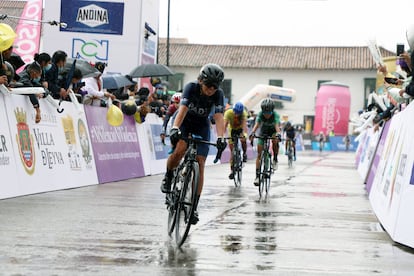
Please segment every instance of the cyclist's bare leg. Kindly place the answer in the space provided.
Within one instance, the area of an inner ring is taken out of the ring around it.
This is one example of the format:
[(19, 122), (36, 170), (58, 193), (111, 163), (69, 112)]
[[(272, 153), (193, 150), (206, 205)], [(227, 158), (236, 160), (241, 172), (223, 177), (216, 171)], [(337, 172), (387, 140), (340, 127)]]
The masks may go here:
[(196, 224), (199, 220), (197, 209), (203, 186), (204, 178), (204, 173), (205, 163), (206, 157), (199, 155), (197, 155), (196, 158), (199, 165), (199, 183), (198, 187), (197, 196), (195, 200), (194, 211), (193, 215), (191, 219), (191, 224)]
[(258, 143), (257, 147), (257, 151), (256, 166), (256, 173), (259, 169), (260, 171), (260, 162), (261, 154), (263, 150), (263, 145), (259, 145)]
[(230, 169), (232, 168), (233, 158), (233, 154), (232, 154), (234, 146), (232, 143), (228, 143), (230, 151), (230, 161), (229, 159), (230, 165)]
[(167, 171), (171, 171), (175, 169), (179, 164), (184, 155), (187, 148), (187, 143), (183, 140), (179, 140), (179, 141), (176, 146), (174, 151), (173, 152), (169, 157), (167, 160)]
[(274, 156), (274, 160), (278, 160), (277, 157), (278, 157), (279, 149), (279, 141), (276, 137), (275, 139), (272, 139), (272, 148)]
[(171, 186), (171, 181), (173, 177), (173, 170), (178, 166), (180, 161), (183, 157), (185, 153), (187, 146), (186, 142), (182, 140), (180, 140), (177, 144), (174, 151), (169, 157), (167, 160), (167, 167), (165, 175), (161, 185), (161, 192), (166, 193), (170, 192)]
[(204, 180), (204, 172), (206, 157), (199, 155), (198, 154), (196, 158), (199, 164), (199, 180), (198, 193), (197, 191), (198, 196), (200, 196), (202, 191)]
[(247, 154), (247, 147), (246, 138), (242, 137), (244, 138), (240, 138), (241, 143), (243, 152), (245, 154)]
[(296, 143), (293, 139), (292, 141), (293, 155), (294, 156), (296, 157)]

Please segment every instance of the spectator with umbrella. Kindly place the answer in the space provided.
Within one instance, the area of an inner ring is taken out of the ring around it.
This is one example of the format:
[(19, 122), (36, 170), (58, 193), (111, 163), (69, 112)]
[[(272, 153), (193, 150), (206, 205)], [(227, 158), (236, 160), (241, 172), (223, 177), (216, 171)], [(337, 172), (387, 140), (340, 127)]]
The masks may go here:
[(151, 77), (166, 76), (174, 75), (174, 72), (168, 67), (164, 65), (160, 64), (143, 64), (136, 67), (131, 71), (129, 75), (133, 78)]
[(103, 76), (102, 74), (103, 88), (114, 92), (112, 92), (118, 100), (126, 100), (130, 97), (129, 88), (131, 86), (135, 86), (136, 82), (134, 82), (130, 80), (125, 76), (120, 74), (104, 74)]

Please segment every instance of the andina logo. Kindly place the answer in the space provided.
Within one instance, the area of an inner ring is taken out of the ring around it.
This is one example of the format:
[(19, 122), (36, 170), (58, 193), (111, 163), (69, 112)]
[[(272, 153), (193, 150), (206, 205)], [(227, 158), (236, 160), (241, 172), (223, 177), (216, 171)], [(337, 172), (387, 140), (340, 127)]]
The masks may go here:
[(35, 154), (33, 144), (33, 137), (30, 133), (29, 127), (26, 122), (26, 112), (21, 108), (16, 108), (14, 112), (17, 122), (17, 133), (16, 138), (19, 149), (19, 154), (22, 162), (26, 171), (29, 175), (33, 174), (35, 167)]
[(81, 23), (93, 28), (94, 27), (101, 26), (99, 25), (109, 24), (109, 17), (108, 10), (104, 9), (103, 8), (93, 4), (92, 5), (88, 5), (83, 7), (79, 7), (76, 19), (77, 22)]

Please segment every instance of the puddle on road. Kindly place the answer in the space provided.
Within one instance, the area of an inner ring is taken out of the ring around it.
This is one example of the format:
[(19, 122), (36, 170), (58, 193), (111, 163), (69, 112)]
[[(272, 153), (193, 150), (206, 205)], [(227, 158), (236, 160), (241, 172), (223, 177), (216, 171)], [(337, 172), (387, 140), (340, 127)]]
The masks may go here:
[(337, 197), (345, 197), (348, 196), (344, 193), (343, 192), (339, 193), (322, 192), (311, 192), (310, 194), (315, 197), (324, 197), (328, 198)]
[(102, 256), (85, 255), (81, 255), (77, 257), (77, 262), (80, 263), (85, 263), (92, 264), (94, 263), (102, 265), (122, 265), (135, 264), (139, 261), (136, 259), (125, 258), (117, 257), (119, 258), (114, 258)]
[(219, 237), (221, 238), (220, 239), (221, 247), (225, 250), (223, 251), (229, 252), (233, 254), (238, 254), (244, 247), (242, 244), (242, 242), (243, 236), (239, 235), (223, 235)]

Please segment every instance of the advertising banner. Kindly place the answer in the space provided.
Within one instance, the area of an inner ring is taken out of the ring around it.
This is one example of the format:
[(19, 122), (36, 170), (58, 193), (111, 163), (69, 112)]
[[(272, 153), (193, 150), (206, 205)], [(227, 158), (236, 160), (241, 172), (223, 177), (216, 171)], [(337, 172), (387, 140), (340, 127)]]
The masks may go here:
[[(35, 54), (40, 52), (39, 48), (41, 33), (41, 24), (33, 24), (32, 20), (38, 20), (42, 18), (43, 0), (27, 0), (25, 6), (18, 23), (16, 27), (16, 32), (17, 36), (13, 44), (18, 47), (12, 50), (19, 55), (26, 64), (32, 62)], [(22, 66), (16, 71), (20, 72), (24, 67)]]
[(154, 157), (155, 160), (164, 160), (168, 158), (169, 152), (171, 148), (171, 146), (167, 137), (165, 140), (165, 144), (162, 143), (160, 135), (162, 130), (162, 125), (158, 124), (151, 124), (150, 127), (151, 127), (152, 139), (154, 151), (155, 156)]
[(347, 85), (336, 82), (326, 82), (321, 84), (316, 97), (315, 117), (313, 133), (316, 135), (321, 131), (326, 135), (332, 131), (337, 135), (344, 135), (348, 134), (348, 124), (350, 109), (350, 104), (351, 98), (349, 88)]
[(62, 102), (63, 113), (58, 113), (54, 107), (44, 99), (40, 99), (41, 119), (40, 123), (35, 124), (35, 111), (27, 96), (18, 95), (5, 96), (6, 109), (9, 116), (9, 123), (13, 146), (15, 150), (17, 177), (20, 184), (19, 195), (35, 193), (97, 184), (97, 178), (91, 146), (84, 115), (76, 112), (73, 104), (69, 102)]
[(108, 109), (100, 107), (85, 105), (85, 110), (95, 158), (98, 175), (99, 183), (103, 183), (138, 177), (145, 176), (139, 142), (135, 125), (135, 119), (131, 116), (125, 116), (122, 125), (115, 127), (108, 124), (106, 117)]
[(137, 134), (140, 146), (141, 154), (143, 162), (144, 174), (146, 175), (150, 175), (151, 173), (151, 162), (148, 160), (151, 160), (153, 155), (153, 145), (151, 133), (150, 125), (149, 125), (145, 123), (140, 123), (142, 124), (136, 124)]
[(344, 137), (346, 136), (332, 136), (334, 137), (329, 137), (329, 140), (331, 145), (331, 149), (334, 151), (355, 151), (357, 147), (358, 143), (355, 141), (353, 136), (350, 136), (350, 143), (348, 149), (346, 149), (346, 145), (344, 141)]
[(374, 158), (375, 151), (380, 135), (380, 131), (376, 131), (375, 132), (373, 128), (368, 128), (366, 131), (367, 133), (363, 142), (362, 150), (359, 161), (358, 168), (357, 168), (362, 180), (365, 181), (373, 158)]
[[(158, 31), (159, 1), (139, 1), (105, 0), (98, 1), (88, 0), (55, 0), (46, 2), (43, 13), (43, 18), (53, 19), (63, 23), (58, 26), (42, 25), (41, 47), (40, 52), (47, 52), (52, 55), (56, 50), (61, 50), (66, 52), (70, 58), (78, 57), (93, 64), (100, 62), (108, 63), (104, 72), (115, 72), (128, 75), (136, 66), (146, 63), (142, 58), (145, 43), (147, 52), (156, 52), (158, 41), (158, 34), (152, 34), (146, 37), (147, 28)], [(154, 55), (152, 64), (157, 59)]]
[(6, 113), (6, 109), (4, 100), (4, 96), (0, 93), (0, 173), (2, 177), (2, 180), (0, 184), (0, 199), (11, 197), (17, 195), (20, 187), (19, 186), (20, 184), (17, 175), (15, 157), (12, 141), (13, 137), (11, 137), (9, 127), (8, 118)]
[[(402, 150), (403, 154), (401, 161), (400, 169), (398, 171), (398, 178), (396, 184), (396, 190), (401, 189), (398, 215), (395, 228), (393, 239), (397, 242), (414, 248), (414, 224), (412, 216), (412, 211), (414, 207), (414, 146), (412, 142), (412, 138), (414, 134), (414, 128), (410, 127), (407, 131), (405, 137)], [(414, 108), (410, 108), (411, 110), (407, 119), (414, 117)]]
[(394, 232), (396, 218), (398, 213), (399, 204), (399, 200), (401, 193), (401, 166), (406, 163), (407, 157), (407, 152), (403, 152), (404, 144), (404, 138), (406, 131), (406, 127), (404, 123), (402, 112), (393, 116), (385, 142), (383, 151), (377, 169), (376, 176), (372, 184), (369, 196), (369, 200), (376, 215), (381, 222), (383, 226), (392, 237)]
[(67, 24), (66, 28), (60, 27), (60, 31), (67, 32), (74, 32), (97, 33), (119, 35), (123, 35), (124, 7), (124, 3), (120, 3), (96, 1), (72, 0), (61, 1), (61, 13), (60, 15), (61, 21)]
[(169, 151), (171, 150), (171, 146), (167, 137), (165, 140), (165, 146), (161, 141), (160, 134), (162, 129), (161, 120), (158, 124), (150, 124), (151, 135), (152, 139), (152, 147), (153, 151), (151, 157), (151, 174), (157, 174), (165, 172), (166, 168), (166, 161), (169, 155)]
[(369, 194), (371, 189), (372, 183), (376, 175), (377, 171), (378, 164), (380, 159), (380, 157), (383, 153), (385, 141), (388, 133), (389, 127), (391, 120), (390, 120), (386, 122), (382, 128), (380, 139), (377, 146), (373, 159), (371, 166), (369, 170), (367, 179), (366, 184), (366, 189), (369, 196)]

